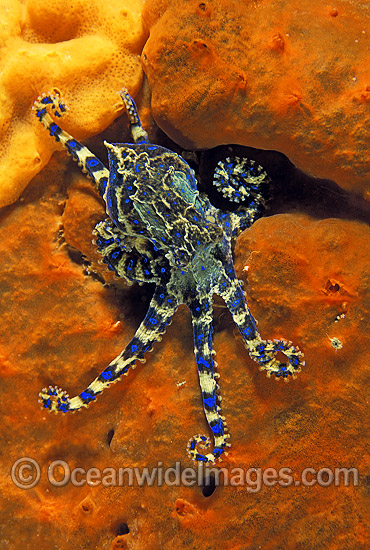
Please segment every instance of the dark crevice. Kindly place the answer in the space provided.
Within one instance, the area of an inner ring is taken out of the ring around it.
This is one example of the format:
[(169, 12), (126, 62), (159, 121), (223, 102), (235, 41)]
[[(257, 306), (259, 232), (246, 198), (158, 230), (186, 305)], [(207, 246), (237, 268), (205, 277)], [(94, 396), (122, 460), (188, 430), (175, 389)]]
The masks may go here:
[(66, 243), (65, 247), (70, 260), (78, 265), (84, 265), (86, 261), (86, 256), (84, 256), (82, 252), (81, 252), (77, 249), (73, 247)]
[(113, 429), (109, 430), (109, 431), (107, 435), (107, 438), (106, 438), (108, 446), (110, 446), (113, 438), (114, 436), (115, 431), (116, 430)]
[(106, 282), (103, 276), (99, 273), (94, 270), (90, 269), (90, 265), (89, 263), (87, 267), (85, 262), (84, 267), (84, 273), (85, 275), (90, 277), (103, 285), (106, 286)]
[(202, 484), (202, 493), (204, 497), (209, 497), (213, 494), (215, 490), (217, 485), (216, 484), (215, 474), (212, 472), (205, 472), (203, 477)]
[(120, 523), (116, 530), (116, 536), (120, 536), (128, 534), (130, 531), (128, 526), (127, 523), (123, 522), (121, 523)]
[(294, 166), (286, 156), (276, 151), (261, 150), (239, 145), (227, 145), (196, 153), (196, 162), (193, 154), (189, 162), (199, 175), (199, 190), (207, 193), (211, 201), (216, 207), (231, 211), (236, 209), (240, 205), (226, 201), (213, 185), (213, 173), (218, 162), (227, 157), (237, 156), (243, 158), (253, 159), (265, 169), (271, 179), (269, 192), (270, 196), (268, 200), (265, 215), (269, 216), (281, 213), (294, 212), (298, 211), (319, 219), (331, 217), (361, 221), (370, 223), (370, 203), (364, 199), (361, 195), (344, 190), (333, 181), (325, 179), (315, 178), (306, 174)]
[(121, 288), (117, 285), (115, 288), (115, 297), (116, 303), (125, 314), (125, 319), (129, 322), (133, 321), (135, 323), (143, 319), (148, 309), (150, 301), (153, 295), (155, 286), (151, 282), (142, 286), (135, 284), (128, 288), (127, 287)]

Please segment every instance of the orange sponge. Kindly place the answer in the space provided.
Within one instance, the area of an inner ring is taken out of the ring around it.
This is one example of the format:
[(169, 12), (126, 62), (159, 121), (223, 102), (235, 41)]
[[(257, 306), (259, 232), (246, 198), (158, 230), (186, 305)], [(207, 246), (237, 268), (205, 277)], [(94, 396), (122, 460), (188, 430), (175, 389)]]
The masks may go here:
[(161, 128), (173, 139), (188, 148), (208, 148), (227, 143), (235, 143), (260, 148), (277, 150), (287, 155), (296, 166), (314, 176), (332, 179), (345, 188), (366, 194), (369, 190), (370, 162), (369, 150), (370, 132), (370, 56), (368, 44), (370, 32), (370, 15), (364, 3), (340, 0), (333, 5), (314, 0), (265, 0), (261, 2), (233, 0), (160, 0), (147, 0), (143, 17), (150, 30), (150, 36), (143, 51), (143, 62), (152, 92), (153, 115)]

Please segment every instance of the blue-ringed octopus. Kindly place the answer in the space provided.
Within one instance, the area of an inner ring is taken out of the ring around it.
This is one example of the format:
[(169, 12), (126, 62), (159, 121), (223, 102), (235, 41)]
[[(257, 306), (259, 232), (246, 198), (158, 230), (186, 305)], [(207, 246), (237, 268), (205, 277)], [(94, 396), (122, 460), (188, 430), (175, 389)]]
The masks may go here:
[[(263, 203), (262, 187), (269, 180), (265, 171), (253, 160), (229, 157), (218, 163), (214, 172), (214, 183), (226, 198), (241, 203), (234, 212), (226, 212), (213, 206), (207, 196), (198, 192), (196, 174), (180, 155), (164, 147), (150, 143), (147, 132), (142, 127), (135, 103), (125, 88), (120, 94), (127, 111), (133, 143), (105, 143), (108, 153), (108, 169), (96, 156), (59, 126), (55, 120), (65, 113), (66, 107), (57, 89), (39, 97), (32, 106), (36, 115), (54, 139), (61, 143), (92, 181), (105, 202), (108, 218), (97, 224), (93, 232), (95, 242), (104, 263), (120, 277), (130, 282), (155, 283), (155, 290), (145, 317), (131, 340), (124, 349), (80, 394), (70, 398), (64, 390), (51, 386), (42, 390), (39, 395), (40, 404), (50, 411), (66, 413), (86, 407), (105, 389), (125, 375), (137, 360), (144, 361), (144, 356), (162, 336), (180, 304), (185, 304), (191, 312), (194, 337), (194, 349), (204, 412), (213, 440), (204, 435), (193, 435), (188, 444), (188, 453), (194, 461), (212, 464), (223, 456), (230, 445), (225, 419), (220, 413), (218, 375), (215, 371), (212, 318), (213, 294), (222, 297), (238, 328), (250, 356), (268, 376), (286, 380), (299, 372), (304, 364), (302, 351), (288, 340), (262, 340), (247, 304), (245, 294), (235, 272), (232, 255), (232, 244), (240, 232), (247, 228), (260, 216)], [(286, 363), (279, 360), (282, 353), (287, 359)]]

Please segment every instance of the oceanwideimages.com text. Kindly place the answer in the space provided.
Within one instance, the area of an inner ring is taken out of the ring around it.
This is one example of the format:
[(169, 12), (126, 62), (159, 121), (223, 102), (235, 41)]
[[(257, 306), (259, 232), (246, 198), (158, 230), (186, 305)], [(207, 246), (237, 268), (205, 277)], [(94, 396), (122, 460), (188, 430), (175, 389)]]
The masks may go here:
[[(176, 462), (173, 466), (165, 467), (161, 461), (155, 467), (124, 467), (120, 468), (106, 467), (102, 469), (91, 467), (87, 469), (80, 467), (71, 468), (65, 460), (55, 460), (48, 465), (44, 475), (48, 482), (55, 487), (63, 487), (69, 484), (78, 487), (88, 486), (93, 487), (101, 486), (105, 487), (180, 486), (190, 487), (195, 486), (203, 487), (208, 484), (219, 486), (246, 487), (250, 493), (259, 493), (263, 487), (272, 487), (276, 486), (285, 487), (312, 487), (316, 485), (321, 487), (358, 485), (359, 474), (357, 468), (334, 468), (322, 467), (318, 469), (308, 467), (298, 473), (288, 466), (277, 469), (270, 467), (263, 468), (257, 467), (246, 469), (235, 467), (230, 469), (223, 467), (205, 467), (202, 463), (197, 467), (182, 467), (181, 462)], [(42, 478), (41, 468), (37, 461), (29, 457), (23, 457), (14, 462), (11, 472), (12, 481), (18, 488), (29, 489), (36, 486)]]

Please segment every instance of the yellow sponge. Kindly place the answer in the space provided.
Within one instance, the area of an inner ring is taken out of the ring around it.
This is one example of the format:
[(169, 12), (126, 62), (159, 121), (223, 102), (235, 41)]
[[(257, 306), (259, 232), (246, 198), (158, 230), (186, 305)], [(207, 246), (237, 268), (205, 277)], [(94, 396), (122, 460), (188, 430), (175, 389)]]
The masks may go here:
[(76, 1), (60, 0), (29, 0), (25, 3), (15, 0), (3, 0), (0, 27), (0, 206), (8, 205), (17, 199), (32, 177), (38, 173), (58, 146), (39, 124), (31, 110), (31, 106), (38, 95), (56, 87), (61, 90), (69, 108), (68, 116), (63, 121), (64, 127), (78, 139), (84, 139), (102, 131), (112, 122), (124, 108), (117, 92), (124, 86), (135, 96), (141, 84), (142, 76), (140, 53), (147, 37), (141, 22), (141, 11), (144, 0), (110, 0), (109, 4), (102, 0)]

